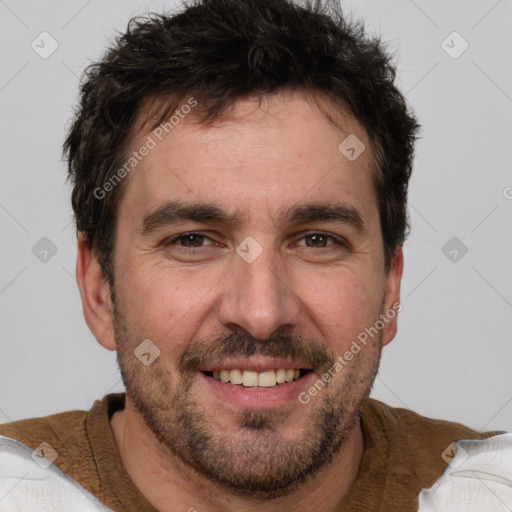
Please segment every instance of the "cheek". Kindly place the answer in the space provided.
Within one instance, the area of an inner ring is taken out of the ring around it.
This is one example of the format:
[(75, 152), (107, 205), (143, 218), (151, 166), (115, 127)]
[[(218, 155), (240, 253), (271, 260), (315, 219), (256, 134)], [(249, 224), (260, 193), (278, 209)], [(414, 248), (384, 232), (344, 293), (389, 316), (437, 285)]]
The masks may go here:
[(119, 280), (121, 286), (115, 288), (119, 295), (119, 308), (123, 313), (130, 335), (143, 339), (149, 338), (157, 345), (163, 354), (168, 354), (174, 357), (182, 351), (201, 324), (205, 310), (210, 301), (209, 291), (213, 291), (215, 285), (222, 277), (222, 273), (209, 271), (200, 272), (191, 268), (185, 269), (172, 268), (166, 262), (145, 265), (141, 262), (126, 267), (125, 278)]
[(361, 279), (361, 277), (347, 269), (342, 269), (323, 279), (302, 284), (307, 292), (302, 294), (303, 300), (306, 304), (311, 315), (315, 315), (313, 321), (333, 350), (337, 353), (344, 352), (354, 339), (366, 328), (374, 324), (381, 310), (383, 295), (382, 291), (373, 284)]

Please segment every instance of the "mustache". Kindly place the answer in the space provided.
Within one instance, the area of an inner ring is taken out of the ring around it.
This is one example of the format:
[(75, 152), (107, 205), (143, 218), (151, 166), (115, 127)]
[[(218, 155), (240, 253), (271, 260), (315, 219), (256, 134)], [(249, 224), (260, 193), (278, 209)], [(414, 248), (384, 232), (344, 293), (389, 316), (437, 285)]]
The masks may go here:
[(279, 358), (286, 358), (303, 362), (319, 373), (323, 373), (333, 366), (335, 361), (334, 355), (328, 351), (324, 345), (315, 340), (306, 342), (302, 335), (292, 336), (278, 331), (266, 340), (259, 340), (245, 333), (237, 331), (226, 336), (221, 336), (208, 340), (201, 340), (197, 339), (190, 342), (179, 359), (178, 368), (182, 373), (188, 373), (196, 371), (208, 364), (218, 363), (229, 357), (249, 357), (253, 355), (258, 355)]

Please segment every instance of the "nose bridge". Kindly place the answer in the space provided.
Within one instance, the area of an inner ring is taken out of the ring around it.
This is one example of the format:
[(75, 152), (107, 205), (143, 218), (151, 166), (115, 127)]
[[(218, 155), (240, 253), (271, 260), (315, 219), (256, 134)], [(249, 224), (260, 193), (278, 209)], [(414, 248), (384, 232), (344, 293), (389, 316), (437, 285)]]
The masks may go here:
[(242, 328), (258, 339), (266, 339), (277, 329), (284, 326), (292, 326), (298, 324), (300, 310), (298, 297), (294, 291), (282, 260), (270, 246), (264, 247), (249, 240), (239, 245), (233, 259), (233, 269), (228, 285), (223, 294), (219, 310), (219, 319), (221, 323), (232, 328)]

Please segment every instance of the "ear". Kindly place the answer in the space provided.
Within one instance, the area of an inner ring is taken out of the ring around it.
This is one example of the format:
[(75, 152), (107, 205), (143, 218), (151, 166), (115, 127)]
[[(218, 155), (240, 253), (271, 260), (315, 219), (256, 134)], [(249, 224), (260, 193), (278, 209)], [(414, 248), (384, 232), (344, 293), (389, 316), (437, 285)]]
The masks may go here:
[(110, 350), (115, 350), (116, 348), (113, 324), (113, 310), (112, 306), (109, 286), (105, 276), (92, 249), (87, 242), (83, 233), (79, 233), (76, 270), (76, 277), (81, 297), (84, 317), (89, 328), (99, 343), (106, 348)]
[(403, 269), (403, 254), (402, 247), (398, 246), (395, 251), (394, 255), (390, 264), (390, 269), (387, 276), (385, 285), (384, 308), (384, 315), (385, 325), (383, 329), (382, 341), (383, 347), (392, 341), (396, 334), (397, 330), (397, 321), (399, 309), (401, 309), (400, 300), (400, 288)]

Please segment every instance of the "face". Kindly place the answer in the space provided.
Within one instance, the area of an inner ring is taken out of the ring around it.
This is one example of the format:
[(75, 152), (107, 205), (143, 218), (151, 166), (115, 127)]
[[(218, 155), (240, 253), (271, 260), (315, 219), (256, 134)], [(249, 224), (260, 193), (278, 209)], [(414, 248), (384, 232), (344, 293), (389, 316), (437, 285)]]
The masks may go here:
[[(130, 175), (118, 211), (117, 239), (114, 256), (115, 340), (128, 400), (166, 450), (202, 475), (238, 495), (274, 497), (284, 494), (335, 457), (357, 424), (359, 411), (375, 379), (382, 346), (394, 337), (395, 321), (388, 322), (349, 360), (344, 356), (363, 331), (376, 323), (398, 300), (400, 272), (393, 269), (385, 275), (377, 200), (372, 183), (372, 157), (368, 138), (358, 122), (339, 113), (340, 128), (333, 125), (312, 101), (298, 93), (270, 97), (260, 105), (254, 100), (240, 101), (231, 115), (207, 128), (189, 113), (157, 142)], [(367, 146), (358, 158), (350, 161), (337, 147), (351, 133)], [(141, 131), (131, 143), (134, 150), (147, 142), (148, 133)], [(147, 365), (134, 355), (145, 339), (144, 351)]]

